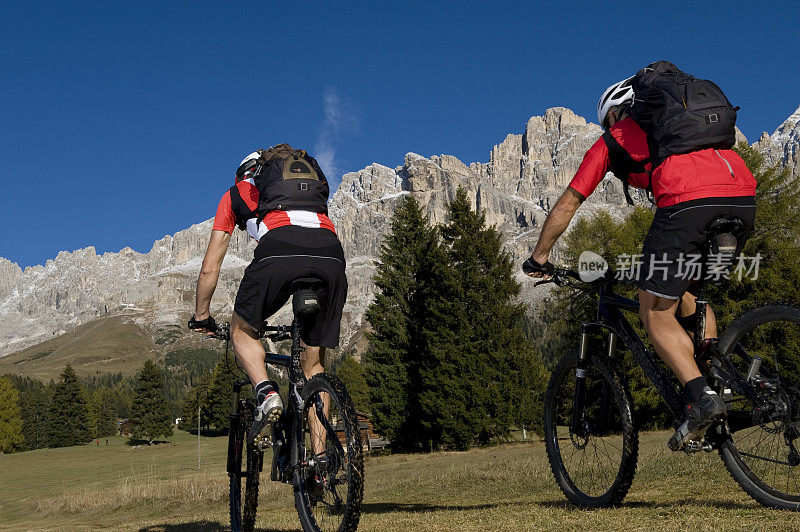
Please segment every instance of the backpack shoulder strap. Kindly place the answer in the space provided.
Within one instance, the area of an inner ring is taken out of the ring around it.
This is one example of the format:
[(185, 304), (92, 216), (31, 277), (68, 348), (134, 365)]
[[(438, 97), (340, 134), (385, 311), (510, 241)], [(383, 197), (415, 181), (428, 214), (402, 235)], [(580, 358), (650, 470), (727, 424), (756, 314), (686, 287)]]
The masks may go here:
[(229, 189), (231, 201), (231, 206), (237, 226), (242, 230), (246, 230), (246, 225), (247, 219), (243, 219), (243, 213), (250, 210), (243, 199), (238, 189), (238, 186), (235, 185)]
[(637, 161), (629, 154), (609, 131), (604, 131), (602, 138), (609, 151), (609, 158), (611, 162), (611, 170), (613, 174), (623, 182), (623, 191), (627, 202), (630, 206), (634, 204), (629, 192), (629, 187), (628, 180), (631, 173), (643, 173), (647, 172), (645, 164), (651, 159), (647, 158), (641, 161)]

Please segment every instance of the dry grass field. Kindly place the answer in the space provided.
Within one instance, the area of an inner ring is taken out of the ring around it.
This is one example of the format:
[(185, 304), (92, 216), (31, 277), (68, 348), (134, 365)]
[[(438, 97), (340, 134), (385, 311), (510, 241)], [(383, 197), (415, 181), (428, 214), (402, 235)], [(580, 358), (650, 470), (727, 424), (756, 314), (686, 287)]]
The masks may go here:
[[(766, 509), (754, 502), (731, 480), (716, 454), (684, 455), (666, 450), (667, 432), (643, 433), (638, 474), (622, 508), (583, 512), (568, 505), (553, 481), (542, 442), (516, 443), (465, 452), (370, 457), (366, 463), (366, 490), (360, 531), (505, 530), (800, 530), (800, 514)], [(87, 530), (106, 529), (152, 531), (226, 530), (227, 526), (227, 478), (224, 470), (225, 438), (203, 438), (201, 442), (201, 470), (197, 469), (197, 439), (181, 431), (172, 438), (172, 443), (134, 449), (121, 438), (112, 438), (109, 445), (89, 445), (0, 456), (0, 530)], [(288, 486), (265, 482), (261, 493), (258, 524), (260, 530), (300, 530)]]

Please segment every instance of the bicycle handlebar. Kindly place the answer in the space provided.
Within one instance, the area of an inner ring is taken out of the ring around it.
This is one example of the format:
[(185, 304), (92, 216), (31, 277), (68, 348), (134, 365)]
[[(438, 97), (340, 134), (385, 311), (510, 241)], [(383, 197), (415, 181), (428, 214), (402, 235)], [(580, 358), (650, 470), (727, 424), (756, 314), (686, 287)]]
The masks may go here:
[(533, 285), (536, 286), (551, 283), (561, 286), (569, 283), (569, 278), (581, 281), (579, 274), (572, 270), (561, 268), (555, 268), (554, 274), (550, 278), (538, 281)]
[[(259, 334), (260, 338), (266, 337), (273, 341), (280, 341), (291, 337), (291, 326), (287, 325), (279, 325), (277, 326), (264, 326), (262, 330)], [(229, 321), (217, 326), (217, 330), (212, 334), (207, 335), (203, 340), (211, 339), (230, 340), (230, 325)]]

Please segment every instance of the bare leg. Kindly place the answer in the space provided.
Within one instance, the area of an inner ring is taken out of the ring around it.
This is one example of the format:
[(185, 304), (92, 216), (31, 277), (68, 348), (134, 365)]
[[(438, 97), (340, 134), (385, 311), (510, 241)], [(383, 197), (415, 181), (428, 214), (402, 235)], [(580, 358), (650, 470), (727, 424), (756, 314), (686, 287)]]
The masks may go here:
[(693, 344), (689, 336), (680, 325), (675, 316), (676, 309), (680, 301), (660, 297), (639, 289), (640, 317), (650, 338), (654, 345), (656, 351), (675, 374), (683, 385), (695, 378), (702, 376), (693, 358)]
[(268, 379), (264, 361), (265, 361), (265, 351), (257, 333), (235, 313), (233, 313), (230, 328), (230, 333), (235, 353), (239, 362), (243, 367), (249, 378), (253, 386), (263, 381)]
[[(325, 347), (307, 346), (302, 340), (300, 345), (305, 348), (301, 356), (301, 366), (305, 375), (309, 379), (315, 375), (324, 371), (322, 363), (324, 361)], [(315, 409), (309, 409), (309, 422), (311, 431), (312, 445), (312, 451), (316, 454), (324, 452), (326, 443), (326, 432), (318, 418)], [(324, 393), (323, 398), (323, 411), (326, 418), (328, 419), (330, 399), (328, 395)]]

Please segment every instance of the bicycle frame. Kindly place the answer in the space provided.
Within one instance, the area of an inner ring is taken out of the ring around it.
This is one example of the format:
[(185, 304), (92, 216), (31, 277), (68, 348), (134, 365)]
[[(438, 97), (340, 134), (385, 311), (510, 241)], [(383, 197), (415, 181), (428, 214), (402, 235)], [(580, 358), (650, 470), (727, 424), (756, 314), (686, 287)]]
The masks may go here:
[[(608, 348), (605, 356), (610, 358), (614, 356), (619, 338), (630, 349), (634, 358), (642, 368), (647, 378), (652, 382), (672, 413), (677, 423), (683, 414), (685, 400), (677, 391), (666, 372), (658, 362), (660, 358), (647, 348), (622, 311), (639, 312), (640, 302), (613, 293), (614, 281), (613, 272), (609, 270), (599, 284), (598, 303), (595, 321), (582, 323), (571, 430), (576, 434), (585, 435), (585, 377), (589, 362), (590, 351), (588, 347), (591, 333), (598, 331), (608, 331)], [(745, 376), (735, 368), (730, 359), (720, 352), (716, 344), (706, 340), (706, 313), (708, 306), (706, 290), (707, 259), (711, 251), (712, 241), (710, 237), (702, 251), (700, 278), (697, 285), (695, 320), (693, 331), (693, 354), (696, 358), (707, 353), (712, 355), (706, 367), (698, 364), (704, 375), (710, 376), (721, 385), (745, 395), (757, 405), (760, 413), (768, 414), (770, 409)], [(733, 432), (758, 424), (757, 417), (749, 415), (727, 420), (726, 430)]]
[(612, 358), (616, 352), (619, 339), (630, 349), (633, 356), (663, 398), (675, 418), (681, 417), (685, 402), (675, 389), (667, 374), (658, 363), (658, 357), (646, 347), (622, 312), (623, 310), (638, 312), (639, 302), (613, 293), (613, 277), (608, 276), (599, 289), (597, 313), (595, 321), (582, 323), (580, 349), (576, 374), (575, 405), (572, 425), (571, 429), (579, 434), (583, 432), (581, 419), (585, 400), (585, 378), (589, 363), (590, 352), (589, 347), (591, 333), (606, 332), (608, 336), (606, 357)]
[[(282, 326), (265, 326), (262, 335), (266, 335), (275, 340), (290, 338), (292, 340), (291, 355), (265, 352), (265, 364), (287, 368), (289, 375), (289, 406), (276, 427), (276, 432), (273, 444), (273, 462), (271, 470), (271, 480), (276, 481), (291, 482), (292, 472), (300, 466), (308, 465), (301, 462), (302, 457), (290, 453), (288, 463), (281, 467), (278, 460), (286, 455), (286, 441), (292, 441), (291, 434), (295, 441), (303, 441), (303, 420), (300, 414), (306, 405), (300, 393), (307, 380), (300, 363), (300, 356), (304, 349), (300, 344), (300, 320), (295, 318), (290, 327)], [(230, 416), (232, 430), (237, 427), (241, 416), (239, 409), (241, 404), (240, 399), (241, 387), (251, 383), (246, 379), (233, 384), (232, 408)], [(338, 451), (343, 454), (343, 449), (327, 417), (322, 415), (323, 403), (318, 398), (313, 401), (319, 419), (328, 437), (339, 447)], [(228, 474), (237, 473), (238, 466), (231, 462), (233, 455), (231, 446), (235, 444), (233, 439), (229, 437), (229, 461), (227, 468)]]
[[(274, 339), (292, 338), (291, 355), (265, 352), (265, 364), (284, 367), (289, 371), (289, 408), (283, 416), (281, 425), (277, 430), (282, 432), (287, 429), (293, 431), (296, 436), (302, 436), (302, 421), (296, 412), (302, 411), (304, 404), (299, 392), (306, 381), (305, 376), (300, 364), (300, 355), (304, 348), (299, 344), (300, 333), (299, 321), (294, 319), (290, 328), (283, 326), (266, 326), (261, 336), (271, 333)], [(242, 387), (251, 384), (248, 378), (233, 383), (232, 406), (230, 416), (232, 432), (237, 428), (241, 417), (240, 408), (240, 396)], [(285, 481), (291, 475), (285, 475), (283, 471), (279, 471), (277, 459), (282, 453), (288, 434), (281, 434), (275, 440), (271, 479)], [(232, 447), (236, 444), (234, 438), (229, 438), (228, 459), (227, 470), (228, 474), (241, 474), (238, 464), (232, 462), (234, 455)], [(292, 463), (285, 469), (290, 470), (296, 467), (296, 463)]]

